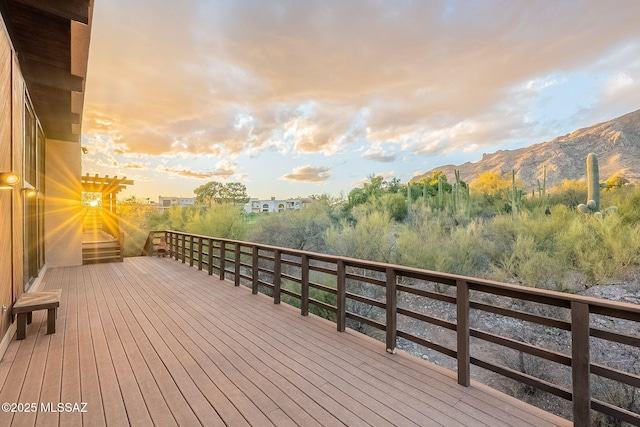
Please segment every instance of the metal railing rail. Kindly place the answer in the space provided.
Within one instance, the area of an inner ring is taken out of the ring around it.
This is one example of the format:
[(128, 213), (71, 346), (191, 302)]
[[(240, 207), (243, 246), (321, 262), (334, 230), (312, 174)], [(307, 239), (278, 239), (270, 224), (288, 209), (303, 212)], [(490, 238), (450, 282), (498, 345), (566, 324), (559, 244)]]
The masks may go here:
[[(274, 303), (280, 303), (283, 295), (296, 301), (303, 315), (307, 315), (311, 306), (334, 315), (338, 331), (345, 331), (347, 319), (384, 331), (387, 352), (394, 353), (399, 337), (457, 359), (457, 383), (469, 387), (472, 364), (572, 402), (574, 425), (591, 425), (592, 410), (640, 427), (640, 414), (591, 397), (591, 376), (595, 375), (640, 389), (640, 376), (593, 362), (590, 356), (590, 341), (595, 338), (640, 349), (640, 337), (594, 327), (593, 316), (603, 316), (640, 323), (640, 305), (587, 297), (408, 267), (233, 240), (166, 230), (150, 232), (143, 252), (151, 256), (160, 234), (166, 237), (170, 257), (218, 276), (222, 280), (232, 279), (235, 286), (247, 285), (255, 295), (261, 290), (274, 298)], [(471, 338), (495, 344), (569, 367), (571, 371), (571, 386), (563, 387), (497, 363), (481, 359), (471, 354), (470, 345)], [(568, 352), (554, 351), (470, 326), (472, 310), (503, 316), (567, 332), (570, 345)], [(455, 321), (447, 320), (398, 306), (398, 296), (403, 293), (450, 304), (455, 307)], [(456, 345), (451, 347), (398, 328), (398, 315), (450, 330), (455, 334)], [(485, 302), (487, 298), (504, 297), (557, 310), (565, 315), (547, 316)], [(413, 280), (432, 283), (452, 288), (450, 293), (422, 289), (407, 283)], [(378, 318), (347, 310), (348, 301), (367, 306), (381, 314)], [(335, 277), (335, 288), (310, 280), (311, 272)], [(379, 292), (367, 295), (347, 291), (355, 283), (364, 283)], [(335, 305), (309, 297), (311, 288), (335, 297)], [(283, 281), (298, 284), (299, 292), (283, 286)]]

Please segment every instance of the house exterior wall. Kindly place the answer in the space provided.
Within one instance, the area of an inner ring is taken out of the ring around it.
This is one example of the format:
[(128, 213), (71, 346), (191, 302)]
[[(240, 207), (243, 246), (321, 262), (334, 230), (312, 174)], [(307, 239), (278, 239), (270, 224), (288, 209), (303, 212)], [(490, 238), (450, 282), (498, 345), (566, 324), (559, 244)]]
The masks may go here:
[[(21, 177), (20, 182), (10, 188), (0, 189), (0, 359), (17, 329), (11, 315), (12, 304), (26, 291), (36, 289), (39, 278), (47, 267), (82, 265), (81, 182), (81, 147), (79, 143), (84, 91), (79, 89), (76, 77), (86, 77), (86, 67), (93, 0), (86, 5), (90, 22), (83, 24), (76, 21), (83, 19), (81, 12), (71, 18), (67, 14), (66, 3), (72, 4), (72, 0), (63, 0), (48, 8), (40, 1), (28, 6), (15, 2), (0, 2), (0, 173), (11, 172)], [(61, 69), (44, 80), (40, 72), (50, 66)], [(23, 75), (21, 60), (39, 64)], [(72, 76), (59, 60), (69, 59)], [(53, 36), (51, 44), (46, 43), (48, 34)], [(69, 22), (70, 34), (63, 28)], [(39, 58), (31, 61), (29, 55)]]
[(80, 181), (81, 173), (81, 146), (77, 143), (54, 140), (47, 140), (45, 170), (46, 182), (45, 215), (45, 259), (48, 267), (74, 266), (82, 264), (82, 208), (81, 201), (82, 185)]
[[(0, 18), (0, 172), (14, 172), (22, 178), (12, 189), (0, 189), (0, 358), (15, 330), (11, 312), (12, 305), (31, 285), (44, 266), (43, 262), (52, 267), (80, 265), (82, 261), (80, 209), (81, 148), (79, 143), (48, 140), (44, 152), (38, 142), (38, 121), (33, 112), (18, 58), (6, 29), (4, 18)], [(39, 192), (35, 201), (27, 202), (24, 190), (32, 187)], [(39, 219), (34, 222), (33, 217), (42, 218), (42, 209), (47, 213), (44, 217), (47, 241), (43, 241)], [(27, 229), (31, 232), (30, 239), (37, 239), (35, 250), (26, 237)], [(34, 160), (29, 169), (25, 166), (25, 158)], [(29, 107), (30, 122), (24, 121)], [(40, 255), (45, 250), (45, 256)]]
[(299, 199), (295, 199), (277, 200), (273, 198), (271, 199), (261, 200), (254, 198), (244, 205), (245, 212), (250, 213), (265, 213), (282, 212), (292, 210), (299, 210), (309, 203), (307, 200)]
[(23, 292), (23, 280), (24, 250), (23, 219), (24, 215), (23, 210), (23, 195), (21, 188), (24, 183), (24, 169), (23, 165), (24, 143), (24, 108), (25, 100), (24, 83), (17, 60), (15, 55), (12, 55), (12, 144), (13, 163), (12, 171), (20, 175), (22, 179), (20, 183), (14, 187), (12, 191), (13, 195), (13, 246), (12, 250), (13, 262), (13, 281), (12, 296), (14, 302)]
[(195, 206), (195, 198), (175, 197), (167, 197), (159, 196), (159, 201), (158, 206), (163, 209), (167, 209), (174, 205), (178, 205), (183, 207), (186, 206)]
[[(14, 161), (12, 151), (12, 71), (13, 53), (4, 26), (0, 22), (0, 172), (7, 172), (12, 171)], [(14, 243), (13, 238), (13, 194), (14, 190), (0, 190), (0, 307), (9, 307), (12, 301), (13, 289), (13, 266), (15, 262), (13, 254)], [(0, 336), (4, 336), (11, 323), (10, 313), (6, 310), (2, 309), (0, 321)]]

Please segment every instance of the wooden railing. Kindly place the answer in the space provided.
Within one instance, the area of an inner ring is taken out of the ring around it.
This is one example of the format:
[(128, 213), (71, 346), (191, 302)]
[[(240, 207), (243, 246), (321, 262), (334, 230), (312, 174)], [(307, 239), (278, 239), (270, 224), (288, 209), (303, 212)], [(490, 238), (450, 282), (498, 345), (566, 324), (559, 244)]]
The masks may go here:
[[(624, 321), (633, 322), (635, 332), (640, 326), (640, 305), (610, 301), (395, 265), (171, 231), (154, 231), (149, 234), (144, 253), (151, 256), (160, 236), (166, 236), (170, 257), (218, 276), (221, 280), (232, 279), (235, 285), (249, 286), (254, 294), (260, 291), (273, 297), (277, 305), (284, 297), (299, 307), (302, 315), (307, 315), (311, 309), (321, 310), (335, 320), (338, 331), (344, 331), (348, 321), (382, 331), (388, 352), (394, 353), (399, 338), (421, 345), (457, 360), (458, 384), (470, 386), (471, 365), (483, 368), (571, 402), (574, 425), (590, 426), (594, 411), (634, 425), (640, 425), (640, 414), (591, 396), (592, 375), (633, 388), (640, 388), (640, 376), (606, 364), (607, 355), (596, 363), (590, 353), (591, 344), (596, 340), (603, 340), (614, 345), (628, 346), (636, 355), (640, 350), (640, 337), (603, 328), (601, 324)], [(484, 360), (472, 353), (472, 340), (531, 355), (570, 369), (566, 384), (559, 385), (490, 360)], [(511, 319), (527, 328), (538, 325), (560, 336), (561, 349), (545, 348), (473, 326), (479, 313)], [(399, 303), (399, 297), (430, 300), (450, 305), (450, 316), (444, 319)], [(407, 320), (435, 326), (451, 331), (452, 339), (440, 344), (418, 333), (402, 329)], [(312, 291), (327, 298), (323, 300), (309, 296)]]

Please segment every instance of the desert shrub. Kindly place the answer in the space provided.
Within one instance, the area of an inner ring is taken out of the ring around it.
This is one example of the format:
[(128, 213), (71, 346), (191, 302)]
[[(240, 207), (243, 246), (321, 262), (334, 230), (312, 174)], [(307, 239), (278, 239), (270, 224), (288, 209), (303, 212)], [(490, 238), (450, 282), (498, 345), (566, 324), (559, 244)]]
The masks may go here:
[(318, 201), (299, 211), (288, 211), (276, 214), (261, 214), (257, 216), (255, 223), (247, 233), (248, 241), (295, 249), (322, 252), (326, 250), (325, 237), (326, 230), (332, 225), (331, 208), (326, 201)]
[(492, 277), (496, 280), (515, 283), (526, 286), (545, 288), (562, 289), (565, 272), (562, 263), (549, 252), (540, 248), (533, 236), (529, 235), (518, 235), (515, 241), (510, 249), (500, 254), (492, 266)]
[(481, 223), (476, 221), (466, 226), (454, 226), (441, 221), (443, 215), (435, 214), (433, 221), (424, 216), (419, 219), (415, 218), (413, 223), (402, 228), (399, 234), (397, 246), (398, 262), (403, 265), (456, 274), (481, 276), (488, 263), (487, 248), (479, 242), (480, 237)]
[(184, 226), (186, 232), (201, 235), (238, 240), (245, 239), (246, 223), (243, 218), (243, 211), (238, 206), (230, 204), (215, 204), (210, 207), (192, 210), (189, 215)]
[(620, 216), (622, 224), (626, 226), (636, 226), (640, 225), (640, 185), (626, 185), (620, 188), (602, 193), (602, 206), (606, 207), (610, 206), (614, 206), (618, 207), (617, 215)]
[(344, 223), (340, 226), (333, 226), (326, 231), (326, 243), (330, 251), (335, 254), (360, 259), (390, 263), (395, 261), (395, 239), (393, 235), (393, 224), (388, 213), (376, 211), (360, 211), (356, 217), (357, 221), (355, 225)]
[(402, 221), (407, 217), (408, 213), (408, 207), (407, 202), (403, 194), (384, 194), (380, 199), (380, 203), (384, 211), (389, 214), (390, 218), (396, 221)]
[(561, 183), (553, 187), (549, 190), (550, 198), (550, 203), (553, 205), (557, 205), (561, 204), (573, 208), (582, 203), (586, 203), (587, 193), (587, 187), (586, 182), (575, 180), (563, 180)]
[(629, 274), (640, 266), (640, 227), (627, 227), (622, 224), (622, 218), (615, 214), (600, 218), (589, 216), (579, 216), (569, 223), (567, 228), (559, 233), (558, 244), (561, 256), (567, 260), (573, 268), (584, 275), (588, 285), (606, 284), (612, 280), (624, 279)]

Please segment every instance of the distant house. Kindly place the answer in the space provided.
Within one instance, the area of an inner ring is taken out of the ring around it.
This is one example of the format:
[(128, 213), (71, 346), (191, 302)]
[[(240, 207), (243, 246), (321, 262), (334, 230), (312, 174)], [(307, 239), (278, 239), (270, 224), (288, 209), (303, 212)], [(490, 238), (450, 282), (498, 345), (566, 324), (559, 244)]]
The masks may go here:
[(158, 206), (162, 209), (167, 209), (175, 205), (183, 207), (188, 206), (195, 206), (195, 198), (175, 197), (167, 197), (159, 196), (159, 201)]
[(282, 212), (292, 210), (298, 210), (302, 209), (311, 203), (311, 199), (306, 198), (277, 200), (273, 197), (267, 200), (262, 200), (255, 198), (250, 199), (248, 203), (244, 205), (244, 208), (247, 213), (265, 213)]

